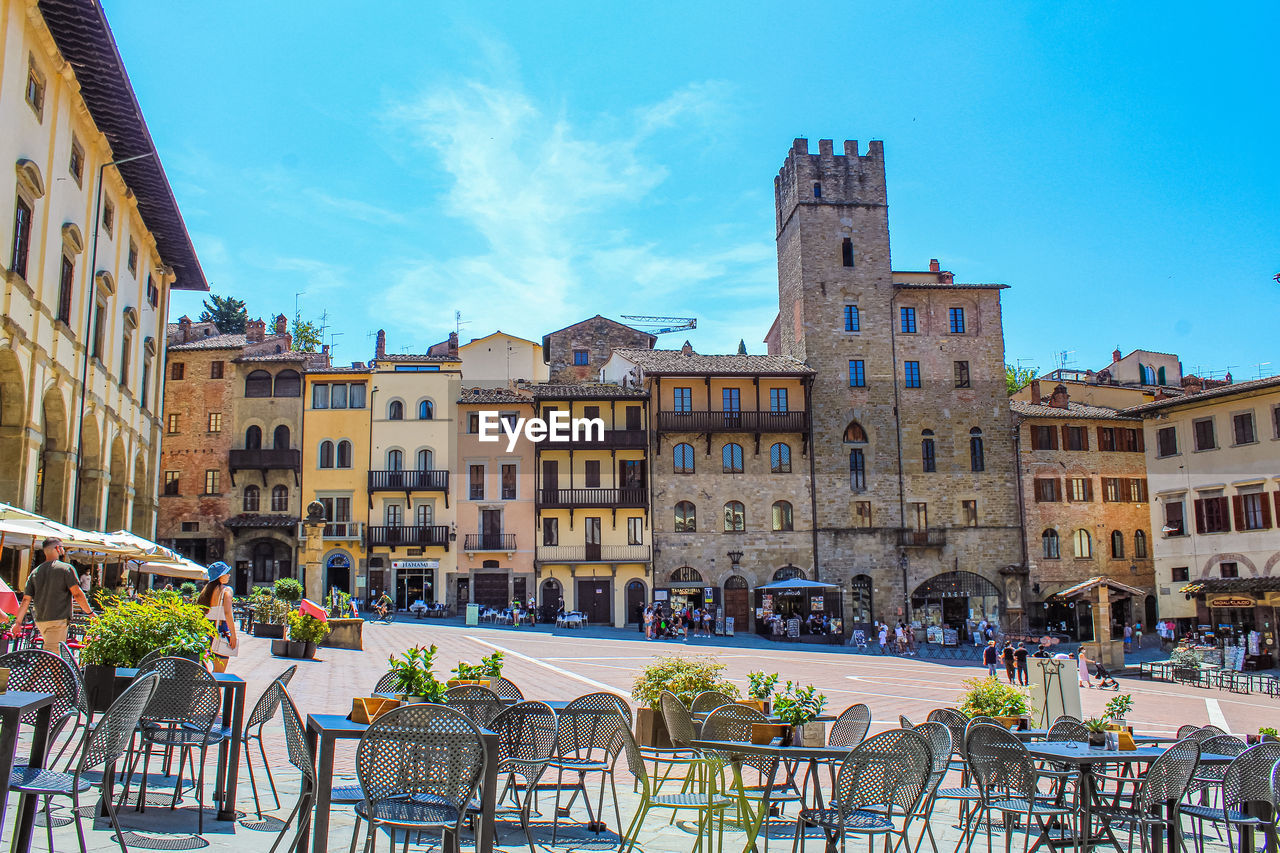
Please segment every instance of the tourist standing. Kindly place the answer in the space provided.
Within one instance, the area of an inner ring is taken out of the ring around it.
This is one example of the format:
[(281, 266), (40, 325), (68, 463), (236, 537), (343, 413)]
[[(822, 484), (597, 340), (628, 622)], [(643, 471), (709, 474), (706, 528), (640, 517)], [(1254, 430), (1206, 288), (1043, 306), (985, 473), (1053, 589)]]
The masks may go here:
[(1022, 686), (1026, 686), (1029, 684), (1028, 661), (1028, 652), (1023, 643), (1019, 642), (1016, 649), (1014, 651), (1015, 665), (1018, 683)]
[(66, 551), (60, 539), (51, 536), (42, 542), (44, 561), (28, 576), (21, 603), (15, 616), (14, 629), (21, 626), (29, 607), (34, 600), (36, 624), (43, 641), (43, 649), (53, 654), (59, 654), (59, 645), (66, 641), (74, 603), (88, 615), (92, 612), (74, 568), (64, 560)]
[(983, 664), (988, 668), (988, 677), (995, 678), (998, 661), (998, 656), (994, 641), (989, 641), (983, 652)]
[(226, 581), (230, 579), (231, 569), (225, 562), (217, 561), (207, 567), (208, 580), (195, 602), (206, 609), (206, 615), (215, 625), (216, 633), (211, 646), (214, 673), (225, 672), (231, 656), (238, 655), (238, 641), (235, 629), (232, 604), (232, 592)]
[(888, 629), (887, 624), (881, 624), (879, 630), (878, 641), (880, 647), (881, 655), (885, 654), (887, 641)]
[(1016, 684), (1015, 655), (1011, 642), (1007, 641), (1001, 652), (1001, 660), (1005, 667), (1007, 679), (1010, 684)]
[(1142, 623), (1139, 621), (1134, 624), (1133, 630), (1134, 642), (1137, 650), (1140, 652), (1142, 647)]
[(647, 640), (653, 640), (653, 624), (654, 616), (653, 609), (651, 606), (645, 608), (643, 619), (645, 636)]
[(1124, 645), (1125, 652), (1128, 653), (1131, 651), (1131, 646), (1133, 634), (1133, 629), (1131, 625), (1126, 624), (1123, 631)]

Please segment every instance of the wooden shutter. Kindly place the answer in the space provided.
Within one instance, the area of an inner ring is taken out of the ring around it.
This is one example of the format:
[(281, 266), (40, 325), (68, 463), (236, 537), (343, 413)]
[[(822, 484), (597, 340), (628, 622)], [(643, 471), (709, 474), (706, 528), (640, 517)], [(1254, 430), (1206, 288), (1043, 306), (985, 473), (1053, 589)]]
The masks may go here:
[(1101, 452), (1104, 448), (1104, 441), (1103, 439), (1105, 427), (1097, 427), (1096, 430), (1098, 449)]
[(1144, 429), (1140, 427), (1135, 430), (1136, 440), (1136, 445), (1135, 450), (1139, 452), (1144, 452), (1145, 450)]
[(1206, 531), (1204, 503), (1205, 499), (1196, 499), (1194, 502), (1195, 522), (1196, 532), (1203, 535)]
[(1232, 510), (1234, 519), (1234, 530), (1241, 531), (1245, 530), (1245, 516), (1243, 504), (1243, 498), (1240, 494), (1231, 497)]
[[(1034, 482), (1035, 502), (1043, 502), (1043, 496), (1044, 492), (1042, 487), (1043, 479), (1041, 478), (1035, 478)], [(1280, 491), (1277, 494), (1277, 502), (1280, 506)]]
[(1110, 491), (1109, 484), (1112, 478), (1102, 477), (1101, 482), (1102, 489), (1101, 496), (1101, 500), (1104, 502), (1110, 502)]
[(1273, 495), (1273, 499), (1275, 506), (1275, 516), (1278, 524), (1280, 524), (1280, 490), (1277, 490)]
[(1085, 478), (1085, 500), (1091, 502), (1093, 501), (1092, 483), (1092, 478)]
[(1066, 450), (1070, 448), (1069, 433), (1069, 428), (1066, 424), (1061, 427), (1061, 443), (1062, 449)]
[(1271, 523), (1272, 517), (1270, 504), (1267, 502), (1265, 492), (1260, 497), (1260, 507), (1262, 519), (1262, 529), (1270, 529), (1272, 525)]
[(1073, 490), (1072, 478), (1069, 477), (1064, 479), (1064, 501), (1069, 502), (1073, 501)]

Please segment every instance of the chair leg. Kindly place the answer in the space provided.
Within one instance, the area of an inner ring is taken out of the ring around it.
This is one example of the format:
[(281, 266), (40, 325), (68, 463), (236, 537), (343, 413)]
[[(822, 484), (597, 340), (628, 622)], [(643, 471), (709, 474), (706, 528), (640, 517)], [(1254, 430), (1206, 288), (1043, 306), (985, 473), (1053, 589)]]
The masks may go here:
[(122, 853), (128, 853), (128, 849), (124, 840), (124, 833), (118, 822), (115, 805), (104, 797), (104, 802), (112, 827), (115, 829)]
[(203, 835), (203, 820), (204, 802), (203, 798), (205, 777), (206, 753), (207, 747), (202, 747), (200, 751), (201, 759), (201, 764), (199, 770), (197, 793), (198, 823), (198, 834)]
[[(294, 807), (287, 817), (275, 841), (269, 851), (269, 853), (274, 853), (290, 827), (295, 817), (299, 815), (302, 809), (303, 803), (308, 796), (307, 794), (303, 794), (299, 798)], [(296, 841), (289, 848), (291, 851), (296, 845)]]
[(72, 812), (75, 822), (79, 845), (80, 849), (80, 853), (87, 853), (87, 845), (83, 830), (78, 791), (73, 788), (72, 795)]
[(52, 820), (50, 808), (50, 803), (51, 797), (47, 795), (44, 797), (43, 812), (45, 817), (46, 829), (50, 853), (54, 853), (53, 834)]
[(259, 735), (258, 742), (263, 764), (276, 806), (277, 811), (281, 806), (276, 787), (274, 783), (273, 775), (265, 751), (265, 747), (262, 739)]
[(359, 832), (361, 823), (361, 819), (357, 813), (355, 820), (349, 853), (355, 853), (356, 844), (359, 836)]

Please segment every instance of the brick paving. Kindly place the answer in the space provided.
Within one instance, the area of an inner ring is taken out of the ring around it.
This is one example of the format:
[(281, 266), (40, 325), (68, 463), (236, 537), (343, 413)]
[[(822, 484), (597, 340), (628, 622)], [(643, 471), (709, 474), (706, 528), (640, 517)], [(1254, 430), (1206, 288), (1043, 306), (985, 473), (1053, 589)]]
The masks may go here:
[[(833, 712), (855, 702), (866, 702), (874, 712), (872, 732), (897, 725), (898, 714), (921, 720), (931, 708), (954, 703), (963, 679), (984, 673), (981, 667), (965, 662), (856, 655), (838, 647), (779, 645), (755, 636), (691, 639), (687, 641), (644, 641), (636, 631), (600, 628), (566, 631), (545, 628), (467, 627), (457, 623), (409, 620), (390, 625), (366, 624), (364, 652), (321, 649), (315, 661), (300, 662), (290, 690), (302, 713), (348, 713), (353, 695), (366, 695), (386, 667), (386, 657), (411, 645), (434, 644), (439, 648), (437, 675), (444, 677), (460, 658), (473, 663), (497, 647), (507, 652), (505, 674), (531, 698), (564, 699), (606, 688), (628, 696), (634, 676), (655, 654), (711, 654), (727, 665), (727, 676), (745, 688), (747, 671), (762, 669), (818, 686), (829, 698)], [(218, 822), (207, 812), (203, 839), (195, 836), (195, 807), (192, 799), (177, 810), (149, 806), (145, 814), (122, 811), (131, 849), (202, 849), (240, 853), (268, 850), (297, 796), (297, 774), (287, 762), (278, 717), (268, 728), (267, 745), (283, 807), (277, 811), (261, 775), (264, 818), (257, 821), (247, 775), (242, 767), (237, 806), (247, 817), (237, 822)], [(1280, 722), (1280, 700), (1258, 695), (1248, 696), (1123, 678), (1121, 690), (1134, 696), (1136, 707), (1129, 720), (1144, 733), (1168, 733), (1185, 723), (1216, 723), (1240, 734)], [(248, 680), (249, 707), (270, 681), (292, 662), (270, 656), (270, 641), (249, 637), (230, 669)], [(693, 849), (695, 827), (680, 819), (672, 826), (660, 811), (653, 814), (641, 833), (641, 849), (652, 851), (687, 851)], [(612, 832), (597, 836), (580, 827), (564, 831), (564, 818), (556, 850), (606, 850), (618, 842)], [(351, 841), (351, 807), (334, 807), (328, 850), (345, 851)], [(54, 849), (61, 852), (79, 849), (64, 806), (54, 814)], [(503, 851), (528, 850), (517, 821), (499, 822), (498, 843)], [(90, 851), (119, 850), (104, 819), (87, 830)], [(353, 779), (354, 741), (339, 744), (335, 785)], [(933, 825), (943, 851), (955, 843), (954, 814), (935, 815)], [(550, 850), (550, 796), (542, 801), (543, 816), (534, 820), (535, 841)], [(789, 849), (794, 826), (784, 816), (772, 832), (771, 849)], [(618, 785), (624, 826), (633, 814), (636, 802), (629, 778)], [(1084, 690), (1084, 713), (1099, 715), (1111, 692)], [(724, 841), (726, 851), (741, 850), (744, 834), (728, 825)], [(11, 833), (17, 797), (11, 798), (5, 826)], [(47, 847), (42, 823), (36, 829), (34, 848)], [(611, 831), (617, 830), (610, 805), (605, 814)], [(579, 803), (571, 820), (586, 820)], [(438, 839), (410, 848), (420, 850), (436, 846)], [(1211, 833), (1209, 843), (1225, 848)]]

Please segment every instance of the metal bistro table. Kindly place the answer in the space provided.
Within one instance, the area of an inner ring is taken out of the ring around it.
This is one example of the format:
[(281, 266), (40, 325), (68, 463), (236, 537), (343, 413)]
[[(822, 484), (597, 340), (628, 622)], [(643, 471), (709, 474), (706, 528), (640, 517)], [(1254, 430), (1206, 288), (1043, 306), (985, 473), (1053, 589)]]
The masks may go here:
[[(8, 691), (0, 695), (0, 783), (4, 784), (0, 796), (0, 830), (2, 830), (7, 803), (11, 775), (15, 760), (21, 717), (32, 711), (38, 711), (28, 762), (29, 767), (43, 767), (47, 756), (48, 736), (51, 725), (51, 711), (55, 696), (51, 694), (21, 691)], [(20, 798), (17, 813), (17, 826), (13, 834), (12, 849), (16, 853), (30, 849), (38, 797), (24, 793)]]
[[(1081, 783), (1081, 825), (1085, 836), (1080, 843), (1081, 853), (1088, 853), (1098, 845), (1110, 845), (1108, 838), (1093, 836), (1092, 807), (1097, 795), (1094, 767), (1099, 764), (1129, 764), (1153, 762), (1165, 752), (1164, 748), (1153, 746), (1140, 747), (1130, 751), (1109, 750), (1071, 742), (1044, 743), (1034, 742), (1027, 745), (1028, 752), (1035, 758), (1079, 767)], [(1200, 761), (1205, 764), (1219, 764), (1230, 763), (1232, 757), (1213, 754), (1201, 754)], [(1162, 832), (1153, 829), (1153, 852), (1158, 853), (1163, 849)], [(1168, 843), (1169, 850), (1180, 849), (1180, 841), (1176, 836)], [(1245, 849), (1240, 853), (1251, 853)], [(1179, 830), (1175, 824), (1175, 834)]]
[[(219, 744), (218, 767), (214, 792), (222, 794), (216, 819), (222, 821), (233, 821), (237, 819), (236, 802), (242, 740), (246, 684), (244, 678), (225, 672), (212, 674), (222, 693), (221, 723), (226, 735)], [(135, 668), (117, 668), (116, 677), (135, 678), (139, 670)], [(100, 813), (105, 817), (105, 809)]]
[[(1011, 733), (1025, 743), (1037, 741), (1042, 741), (1047, 737), (1049, 730), (1040, 728), (1031, 728), (1022, 730), (1010, 729)], [(1175, 735), (1133, 735), (1135, 744), (1152, 746), (1164, 743), (1175, 743), (1178, 739)]]
[[(339, 714), (312, 714), (307, 717), (307, 743), (316, 761), (317, 788), (315, 792), (310, 838), (303, 831), (297, 853), (306, 853), (310, 850), (325, 853), (328, 849), (329, 828), (336, 742), (340, 739), (360, 739), (368, 728), (368, 724), (356, 723)], [(482, 742), (485, 748), (486, 758), (481, 787), (481, 813), (475, 847), (476, 853), (492, 853), (494, 844), (498, 766), (498, 741), (495, 733), (481, 728)]]

